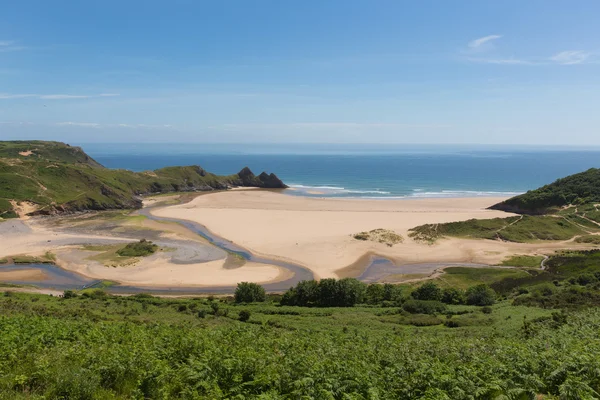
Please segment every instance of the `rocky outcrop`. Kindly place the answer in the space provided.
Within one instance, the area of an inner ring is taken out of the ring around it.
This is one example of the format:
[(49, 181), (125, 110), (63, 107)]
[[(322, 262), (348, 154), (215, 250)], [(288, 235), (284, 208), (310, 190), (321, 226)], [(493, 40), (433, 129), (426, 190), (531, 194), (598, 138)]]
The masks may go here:
[(274, 173), (269, 174), (262, 172), (258, 177), (247, 167), (245, 167), (237, 174), (239, 178), (241, 183), (239, 186), (254, 187), (266, 188), (279, 189), (284, 189), (289, 187), (282, 182)]

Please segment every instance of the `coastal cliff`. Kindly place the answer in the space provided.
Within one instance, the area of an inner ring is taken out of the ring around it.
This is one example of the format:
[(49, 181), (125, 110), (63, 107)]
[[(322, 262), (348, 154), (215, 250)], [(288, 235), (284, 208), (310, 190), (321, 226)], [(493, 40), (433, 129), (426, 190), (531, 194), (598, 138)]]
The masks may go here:
[(16, 209), (19, 203), (26, 202), (31, 205), (28, 215), (47, 214), (90, 210), (135, 209), (142, 207), (141, 196), (161, 193), (224, 190), (234, 187), (253, 187), (279, 189), (288, 188), (275, 174), (263, 172), (257, 176), (246, 166), (239, 173), (227, 176), (221, 176), (210, 173), (199, 166), (177, 166), (162, 168), (154, 171), (136, 172), (106, 168), (84, 152), (81, 148), (58, 142), (38, 141), (11, 141), (0, 143), (0, 218), (17, 217)]

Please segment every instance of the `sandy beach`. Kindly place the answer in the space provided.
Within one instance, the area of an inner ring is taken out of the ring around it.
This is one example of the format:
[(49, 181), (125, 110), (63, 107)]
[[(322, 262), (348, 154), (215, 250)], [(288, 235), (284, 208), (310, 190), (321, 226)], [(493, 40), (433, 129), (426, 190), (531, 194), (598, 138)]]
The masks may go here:
[[(428, 275), (440, 266), (426, 263), (456, 263), (495, 264), (514, 254), (549, 254), (559, 249), (586, 247), (569, 241), (562, 242), (514, 243), (488, 240), (442, 239), (432, 245), (412, 240), (408, 235), (409, 229), (422, 224), (502, 217), (512, 215), (485, 208), (504, 199), (491, 197), (394, 200), (314, 198), (287, 195), (276, 191), (252, 190), (239, 190), (200, 195), (183, 204), (156, 206), (150, 210), (154, 216), (193, 221), (204, 225), (212, 232), (260, 256), (294, 263), (310, 269), (316, 278), (358, 277), (363, 273), (372, 255), (384, 256), (399, 265), (411, 265), (410, 269)], [(280, 267), (252, 262), (232, 262), (226, 252), (213, 246), (194, 232), (179, 224), (136, 217), (134, 213), (131, 221), (119, 222), (116, 226), (111, 218), (78, 222), (75, 216), (61, 217), (64, 224), (57, 228), (43, 219), (35, 218), (0, 222), (1, 241), (0, 258), (17, 255), (43, 255), (48, 251), (56, 255), (56, 262), (59, 266), (90, 278), (111, 280), (134, 286), (178, 287), (230, 286), (242, 281), (263, 283), (280, 282), (291, 277), (292, 273)], [(108, 266), (91, 258), (97, 253), (82, 249), (83, 244), (115, 244), (135, 241), (147, 236), (169, 250), (136, 260), (130, 265), (118, 267)], [(389, 229), (403, 237), (403, 242), (391, 246), (373, 241), (355, 240), (353, 234), (374, 229)], [(34, 280), (36, 274), (16, 275), (3, 275), (8, 280), (17, 277)]]
[[(421, 224), (450, 222), (478, 218), (506, 217), (512, 214), (485, 209), (504, 198), (451, 198), (400, 200), (379, 200), (312, 198), (293, 196), (267, 191), (237, 191), (200, 196), (188, 203), (154, 210), (153, 215), (191, 220), (202, 224), (216, 234), (259, 254), (272, 256), (298, 263), (310, 269), (320, 278), (357, 275), (358, 271), (351, 266), (367, 253), (377, 254), (388, 257), (399, 263), (434, 262), (461, 262), (494, 263), (499, 262), (510, 254), (521, 253), (528, 254), (565, 245), (556, 243), (540, 244), (520, 244), (495, 241), (444, 239), (433, 245), (415, 242), (408, 237), (408, 230)], [(404, 237), (404, 242), (391, 247), (375, 242), (354, 240), (352, 234), (379, 228), (392, 230)]]

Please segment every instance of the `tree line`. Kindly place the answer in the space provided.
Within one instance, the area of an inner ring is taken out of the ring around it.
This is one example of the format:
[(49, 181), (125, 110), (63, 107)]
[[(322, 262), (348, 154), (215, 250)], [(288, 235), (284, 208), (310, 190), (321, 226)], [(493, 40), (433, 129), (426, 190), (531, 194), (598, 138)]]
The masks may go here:
[[(397, 285), (373, 283), (367, 284), (352, 278), (337, 279), (329, 278), (318, 281), (314, 280), (304, 280), (285, 292), (281, 298), (280, 304), (288, 306), (315, 307), (352, 307), (359, 304), (398, 306), (411, 299), (419, 301), (433, 301), (456, 305), (461, 304), (481, 306), (488, 306), (494, 304), (496, 300), (496, 292), (486, 284), (477, 285), (464, 290), (453, 288), (441, 288), (433, 282), (427, 282), (410, 291)], [(258, 284), (249, 282), (238, 283), (234, 298), (236, 303), (243, 303), (262, 302), (266, 300), (266, 293), (263, 287)]]

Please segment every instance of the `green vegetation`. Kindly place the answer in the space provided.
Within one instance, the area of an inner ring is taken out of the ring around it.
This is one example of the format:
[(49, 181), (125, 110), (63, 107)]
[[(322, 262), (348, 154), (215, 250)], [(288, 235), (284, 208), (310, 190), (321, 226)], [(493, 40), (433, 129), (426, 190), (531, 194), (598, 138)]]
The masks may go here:
[(47, 213), (67, 211), (118, 209), (133, 209), (142, 207), (139, 195), (158, 193), (199, 191), (219, 189), (225, 189), (230, 186), (286, 187), (275, 175), (260, 174), (257, 178), (247, 167), (238, 174), (229, 176), (219, 176), (209, 173), (198, 166), (170, 167), (150, 172), (137, 173), (124, 170), (114, 170), (105, 168), (89, 157), (79, 148), (56, 142), (30, 141), (19, 141), (15, 142), (0, 142), (0, 218), (16, 217), (9, 200), (22, 201), (30, 201), (38, 206), (38, 213)]
[[(62, 298), (33, 294), (7, 292), (0, 301), (0, 398), (12, 399), (61, 398), (142, 398), (279, 399), (302, 398), (328, 399), (421, 398), (449, 399), (546, 398), (583, 399), (599, 397), (600, 342), (597, 336), (600, 324), (600, 250), (580, 252), (561, 252), (547, 259), (547, 270), (452, 268), (444, 276), (461, 277), (463, 283), (480, 281), (463, 290), (459, 287), (439, 287), (439, 279), (418, 285), (364, 284), (352, 279), (305, 281), (281, 295), (262, 296), (259, 284), (239, 284), (236, 297), (220, 298), (163, 299), (144, 294), (126, 297), (110, 295), (101, 290), (66, 291)], [(518, 272), (525, 276), (497, 275), (490, 286), (484, 284), (489, 272)], [(290, 303), (312, 307), (286, 306)], [(545, 279), (537, 279), (534, 271)]]
[(600, 169), (591, 169), (585, 172), (560, 179), (554, 183), (526, 193), (490, 207), (492, 209), (513, 212), (521, 214), (531, 214), (518, 217), (498, 218), (483, 220), (473, 219), (466, 221), (438, 224), (428, 224), (412, 228), (408, 236), (416, 240), (432, 244), (437, 240), (445, 236), (464, 238), (499, 240), (521, 243), (550, 240), (568, 240), (580, 235), (583, 239), (577, 239), (578, 243), (598, 244), (600, 241), (591, 234), (600, 232), (600, 194)]
[(532, 268), (539, 268), (544, 258), (543, 256), (518, 255), (517, 255), (506, 258), (500, 265), (506, 266), (510, 266)]
[(496, 282), (502, 281), (506, 279), (513, 279), (526, 278), (531, 276), (529, 272), (521, 269), (505, 268), (494, 268), (448, 267), (444, 269), (444, 273), (433, 281), (442, 287), (449, 288), (466, 289), (471, 286), (483, 283), (490, 285)]
[(152, 242), (142, 238), (139, 242), (131, 243), (128, 244), (116, 252), (119, 256), (126, 257), (141, 257), (148, 256), (155, 253), (158, 249), (158, 246)]
[(463, 238), (499, 240), (522, 243), (546, 240), (568, 240), (577, 235), (588, 233), (584, 228), (560, 216), (524, 216), (520, 217), (497, 218), (485, 220), (473, 219), (465, 221), (437, 224), (427, 224), (410, 229), (409, 236), (415, 240), (433, 243), (440, 238), (447, 236)]
[(264, 302), (266, 299), (266, 294), (265, 289), (261, 286), (255, 283), (247, 282), (242, 282), (237, 285), (234, 297), (236, 303), (243, 303)]
[(529, 191), (523, 195), (517, 196), (491, 207), (493, 209), (526, 214), (546, 214), (555, 211), (561, 207), (572, 205), (582, 205), (587, 204), (600, 203), (600, 169), (592, 168), (587, 171), (559, 179), (553, 183), (542, 187), (538, 189)]
[(56, 257), (52, 252), (47, 252), (41, 256), (19, 255), (11, 256), (4, 258), (0, 260), (0, 264), (12, 263), (13, 264), (44, 264), (53, 263), (56, 261)]
[(390, 230), (382, 229), (373, 229), (375, 230), (361, 232), (353, 235), (353, 238), (357, 240), (368, 241), (372, 241), (380, 243), (385, 244), (389, 247), (391, 247), (396, 244), (402, 243), (404, 239), (402, 236)]
[(279, 306), (272, 297), (266, 303), (238, 306), (230, 299), (160, 299), (149, 295), (111, 296), (97, 290), (81, 295), (68, 291), (63, 298), (21, 293), (0, 296), (0, 398), (12, 399), (61, 398), (206, 398), (215, 399), (236, 398), (259, 399), (310, 398), (320, 399), (419, 398), (486, 399), (499, 397), (522, 398), (594, 398), (600, 387), (598, 375), (600, 346), (596, 333), (600, 327), (600, 313), (595, 309), (569, 313), (557, 313), (534, 307), (516, 306), (504, 301), (490, 307), (456, 306), (427, 301), (408, 300), (400, 307), (305, 308)]
[(578, 243), (582, 243), (600, 245), (600, 235), (585, 235), (577, 238), (574, 240)]

